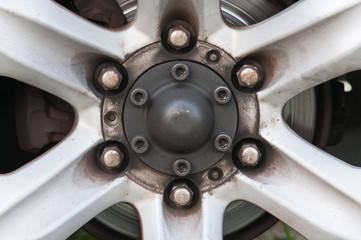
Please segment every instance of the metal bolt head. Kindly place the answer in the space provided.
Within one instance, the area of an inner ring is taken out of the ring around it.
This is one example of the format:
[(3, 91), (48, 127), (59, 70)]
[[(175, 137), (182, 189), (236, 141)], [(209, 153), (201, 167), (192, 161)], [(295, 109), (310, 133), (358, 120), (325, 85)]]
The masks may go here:
[(97, 80), (104, 89), (105, 90), (113, 90), (118, 89), (120, 85), (123, 78), (122, 74), (121, 74), (115, 66), (108, 64), (103, 64), (99, 66), (98, 71), (99, 72)]
[(193, 195), (194, 194), (192, 190), (184, 183), (178, 183), (173, 186), (170, 195), (170, 199), (174, 204), (175, 206), (180, 207), (185, 207), (190, 205), (192, 201)]
[(230, 149), (232, 144), (232, 140), (231, 137), (225, 134), (221, 134), (217, 135), (214, 141), (214, 145), (217, 151), (222, 152), (226, 152)]
[(214, 98), (217, 103), (221, 104), (225, 104), (229, 102), (232, 96), (232, 94), (229, 88), (224, 86), (219, 86), (221, 87), (217, 87), (214, 91)]
[(191, 166), (189, 162), (185, 159), (179, 159), (175, 161), (173, 165), (173, 170), (176, 175), (181, 176), (186, 176), (190, 174), (191, 170)]
[(174, 49), (179, 50), (189, 46), (190, 40), (190, 33), (187, 29), (180, 25), (177, 25), (169, 30), (168, 35), (167, 41)]
[(249, 88), (253, 88), (254, 87), (260, 82), (261, 78), (260, 69), (255, 65), (248, 64), (244, 64), (237, 72), (237, 76), (238, 84), (243, 87)]
[(149, 147), (149, 143), (147, 139), (145, 137), (141, 136), (136, 136), (132, 139), (131, 143), (131, 147), (135, 153), (142, 154), (148, 151)]
[(148, 96), (147, 92), (144, 89), (138, 88), (136, 89), (135, 89), (131, 92), (130, 97), (133, 104), (139, 107), (140, 107), (146, 104), (148, 100)]
[(118, 168), (120, 167), (124, 159), (124, 154), (115, 146), (109, 146), (105, 147), (101, 155), (101, 162), (105, 168), (109, 169), (113, 169)]
[(256, 166), (259, 162), (262, 156), (260, 151), (255, 143), (245, 143), (240, 149), (237, 154), (238, 159), (240, 160), (243, 166)]

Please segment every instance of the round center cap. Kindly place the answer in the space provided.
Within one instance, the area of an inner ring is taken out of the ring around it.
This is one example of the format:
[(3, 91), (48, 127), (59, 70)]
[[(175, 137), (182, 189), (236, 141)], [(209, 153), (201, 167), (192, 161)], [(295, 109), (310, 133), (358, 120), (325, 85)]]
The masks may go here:
[(187, 61), (171, 61), (157, 65), (143, 73), (134, 83), (129, 91), (124, 105), (123, 118), (124, 129), (131, 148), (138, 158), (151, 167), (159, 171), (180, 176), (185, 172), (187, 175), (199, 172), (210, 167), (222, 158), (232, 144), (232, 139), (236, 132), (238, 116), (236, 104), (227, 85), (217, 73), (207, 67), (195, 62)]
[(184, 83), (175, 83), (160, 89), (155, 95), (148, 111), (148, 129), (153, 138), (162, 146), (167, 150), (179, 153), (183, 153), (190, 152), (198, 148), (204, 144), (211, 134), (213, 130), (214, 120), (214, 112), (210, 102), (205, 92), (194, 84)]

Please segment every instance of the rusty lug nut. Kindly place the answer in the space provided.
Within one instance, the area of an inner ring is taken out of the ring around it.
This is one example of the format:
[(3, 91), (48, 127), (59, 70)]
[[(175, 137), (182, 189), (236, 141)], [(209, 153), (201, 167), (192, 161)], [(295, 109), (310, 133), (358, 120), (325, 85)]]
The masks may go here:
[(192, 190), (184, 183), (177, 183), (179, 184), (175, 184), (172, 189), (170, 195), (170, 199), (176, 207), (185, 207), (190, 205), (192, 201), (193, 195), (194, 194)]
[(255, 143), (246, 143), (242, 145), (237, 154), (237, 156), (243, 166), (256, 166), (259, 162), (262, 156), (260, 151)]
[(259, 64), (249, 64), (245, 63), (237, 72), (237, 76), (238, 84), (242, 87), (249, 88), (253, 88), (262, 80), (261, 73), (259, 66), (256, 66)]
[(113, 64), (105, 63), (99, 66), (97, 70), (98, 73), (97, 80), (104, 89), (108, 91), (118, 89), (123, 79), (123, 76)]
[(121, 165), (124, 159), (124, 154), (120, 151), (118, 147), (114, 146), (106, 146), (103, 150), (102, 155), (101, 153), (101, 158), (100, 160), (104, 167), (108, 169), (112, 169), (119, 168)]
[(167, 41), (174, 49), (179, 50), (188, 46), (189, 46), (190, 40), (190, 33), (187, 29), (180, 25), (177, 25), (169, 30), (168, 35)]

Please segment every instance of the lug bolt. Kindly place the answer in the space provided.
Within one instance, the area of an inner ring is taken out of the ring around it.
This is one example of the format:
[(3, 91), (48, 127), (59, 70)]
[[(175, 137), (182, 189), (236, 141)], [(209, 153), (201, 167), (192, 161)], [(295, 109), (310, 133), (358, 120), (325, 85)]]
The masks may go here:
[(148, 99), (148, 95), (147, 93), (144, 89), (138, 88), (134, 90), (131, 93), (130, 97), (133, 104), (139, 107), (144, 105), (147, 101)]
[(190, 164), (187, 160), (183, 159), (179, 159), (175, 161), (173, 165), (173, 171), (174, 171), (176, 175), (181, 176), (186, 176), (190, 173), (191, 169), (191, 165)]
[(253, 62), (249, 62), (249, 64), (244, 64), (237, 72), (237, 77), (238, 83), (241, 87), (250, 88), (254, 88), (261, 80), (261, 73), (258, 65), (260, 65), (252, 61)]
[(122, 75), (114, 65), (110, 63), (102, 63), (97, 69), (97, 80), (103, 88), (103, 89), (108, 91), (118, 89), (120, 85), (123, 78), (123, 76)]
[(167, 41), (174, 49), (179, 50), (181, 49), (189, 46), (190, 38), (190, 33), (187, 29), (180, 25), (174, 27), (169, 30), (168, 35)]
[(120, 151), (118, 147), (111, 145), (110, 146), (106, 146), (103, 150), (100, 160), (103, 165), (106, 169), (112, 169), (119, 168), (121, 165), (124, 159), (124, 154)]
[(254, 143), (245, 143), (240, 149), (237, 154), (238, 159), (240, 160), (243, 166), (256, 166), (259, 162), (261, 158), (261, 153), (256, 144)]
[(178, 81), (183, 81), (188, 78), (189, 74), (189, 69), (186, 64), (180, 63), (179, 64), (175, 64), (172, 68), (171, 72), (174, 79)]
[(131, 142), (131, 147), (133, 150), (135, 152), (139, 154), (145, 153), (148, 150), (149, 146), (148, 140), (144, 137), (142, 136), (137, 136), (133, 138)]
[(214, 92), (214, 98), (217, 103), (221, 104), (225, 104), (229, 102), (231, 98), (232, 95), (230, 89), (228, 87), (220, 86), (221, 87), (217, 87)]
[(190, 205), (192, 201), (193, 195), (194, 194), (192, 190), (184, 183), (177, 183), (179, 184), (175, 184), (171, 190), (170, 196), (170, 200), (174, 203), (175, 206), (180, 207), (185, 207)]
[(225, 152), (229, 150), (231, 148), (232, 142), (231, 138), (227, 135), (225, 134), (220, 134), (215, 138), (214, 145), (216, 149), (217, 150), (221, 152)]

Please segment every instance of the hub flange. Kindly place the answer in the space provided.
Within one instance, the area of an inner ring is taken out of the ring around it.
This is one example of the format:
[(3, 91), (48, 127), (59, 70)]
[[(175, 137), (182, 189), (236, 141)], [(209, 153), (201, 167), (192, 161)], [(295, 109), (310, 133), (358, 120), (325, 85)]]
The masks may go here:
[[(134, 138), (141, 136), (147, 139), (150, 145), (147, 151), (137, 155), (144, 162), (151, 167), (159, 171), (170, 174), (174, 174), (174, 162), (180, 159), (186, 159), (191, 166), (190, 174), (199, 172), (208, 168), (217, 162), (225, 153), (214, 148), (214, 141), (219, 134), (229, 135), (231, 140), (236, 132), (238, 120), (235, 100), (230, 96), (230, 100), (221, 105), (214, 97), (215, 91), (221, 87), (229, 89), (226, 83), (212, 70), (200, 64), (189, 61), (171, 61), (155, 66), (144, 73), (133, 85), (125, 102), (123, 115), (124, 129), (129, 142)], [(149, 96), (147, 102), (141, 106), (134, 103), (132, 92), (141, 89)], [(186, 77), (179, 82), (177, 74)]]

